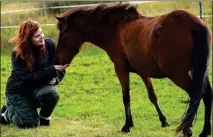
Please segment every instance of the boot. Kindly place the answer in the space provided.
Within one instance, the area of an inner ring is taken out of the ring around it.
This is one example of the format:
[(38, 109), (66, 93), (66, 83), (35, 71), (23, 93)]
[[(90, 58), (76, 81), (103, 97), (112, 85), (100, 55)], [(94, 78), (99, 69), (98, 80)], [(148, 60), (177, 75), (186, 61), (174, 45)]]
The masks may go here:
[(50, 120), (47, 120), (41, 117), (39, 117), (40, 121), (40, 126), (49, 126), (50, 124)]

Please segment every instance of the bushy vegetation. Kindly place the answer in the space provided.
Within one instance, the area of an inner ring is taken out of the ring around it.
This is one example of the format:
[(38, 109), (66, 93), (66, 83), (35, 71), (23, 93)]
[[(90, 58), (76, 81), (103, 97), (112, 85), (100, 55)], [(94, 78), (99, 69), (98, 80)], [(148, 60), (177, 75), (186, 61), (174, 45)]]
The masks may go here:
[[(93, 4), (108, 3), (111, 1), (59, 1), (55, 2), (47, 1), (46, 3), (47, 7), (61, 6), (74, 5), (78, 5)], [(48, 12), (54, 14), (58, 14), (63, 12), (67, 10), (66, 8), (64, 9), (49, 9)]]
[[(16, 26), (18, 25), (25, 20), (29, 19), (30, 18), (34, 20), (36, 20), (42, 24), (56, 24), (57, 20), (55, 18), (56, 15), (58, 15), (64, 11), (69, 9), (54, 9), (56, 10), (51, 9), (53, 10), (48, 10), (47, 15), (48, 16), (44, 16), (44, 10), (33, 11), (25, 12), (21, 12), (2, 14), (1, 17), (1, 25), (4, 26)], [(138, 5), (139, 8), (144, 15), (149, 16), (158, 16), (171, 11), (175, 9), (183, 9), (188, 11), (194, 14), (195, 15), (199, 15), (199, 3), (197, 2), (153, 2), (149, 3), (143, 3)], [(18, 10), (23, 9), (40, 8), (44, 7), (42, 2), (2, 2), (2, 11)], [(10, 37), (14, 35), (17, 28), (14, 28), (10, 29), (1, 29), (2, 38), (1, 45), (1, 50), (2, 52), (6, 52), (11, 50), (11, 46), (9, 45), (8, 40)], [(99, 1), (94, 2), (90, 1), (79, 1), (75, 2), (71, 1), (63, 1), (61, 2), (46, 2), (47, 7), (57, 6), (72, 5), (80, 4), (101, 3), (112, 3), (112, 1)], [(57, 39), (58, 31), (55, 25), (50, 27), (49, 26), (47, 27), (43, 27), (47, 36), (53, 38), (57, 43)], [(211, 2), (202, 2), (203, 15), (211, 15), (212, 13)], [(209, 18), (203, 18), (203, 19), (207, 24), (208, 22), (209, 27), (212, 28), (212, 17), (207, 17)], [(163, 9), (163, 11), (161, 7), (165, 7)]]

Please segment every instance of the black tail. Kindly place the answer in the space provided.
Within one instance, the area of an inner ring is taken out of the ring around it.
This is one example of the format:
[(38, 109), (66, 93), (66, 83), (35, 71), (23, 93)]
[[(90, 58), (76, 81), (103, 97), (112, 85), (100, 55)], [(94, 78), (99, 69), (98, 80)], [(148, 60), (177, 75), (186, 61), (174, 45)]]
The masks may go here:
[(210, 54), (210, 39), (209, 41), (210, 35), (207, 27), (204, 26), (199, 24), (198, 29), (193, 31), (192, 34), (193, 40), (194, 38), (194, 45), (192, 61), (192, 82), (190, 88), (189, 95), (190, 93), (190, 102), (189, 107), (185, 116), (181, 124), (176, 130), (177, 133), (182, 132), (189, 132), (184, 130), (189, 130), (190, 126), (191, 126), (194, 118), (197, 112), (198, 107), (204, 91), (206, 87), (207, 83), (208, 74), (208, 70)]
[(208, 28), (202, 25), (199, 25), (199, 29), (193, 32), (192, 35), (194, 39), (195, 43), (194, 44), (193, 58), (192, 63), (193, 68), (192, 71), (192, 87), (191, 85), (192, 96), (191, 94), (192, 99), (201, 99), (202, 94), (207, 84), (208, 70), (210, 54), (210, 42), (209, 37), (210, 39)]

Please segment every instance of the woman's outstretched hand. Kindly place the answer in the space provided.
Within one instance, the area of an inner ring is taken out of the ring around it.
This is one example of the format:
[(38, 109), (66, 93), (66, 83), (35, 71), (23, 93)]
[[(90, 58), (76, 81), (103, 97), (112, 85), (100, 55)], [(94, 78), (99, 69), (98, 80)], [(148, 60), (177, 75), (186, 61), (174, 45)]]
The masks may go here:
[[(55, 69), (57, 70), (55, 71), (60, 71), (61, 72), (65, 70), (69, 65), (70, 64), (65, 64), (64, 66), (62, 65), (54, 65)], [(56, 78), (53, 78), (49, 83), (49, 84), (54, 85), (56, 82)]]
[(53, 78), (49, 83), (49, 84), (54, 85), (56, 82), (56, 78)]

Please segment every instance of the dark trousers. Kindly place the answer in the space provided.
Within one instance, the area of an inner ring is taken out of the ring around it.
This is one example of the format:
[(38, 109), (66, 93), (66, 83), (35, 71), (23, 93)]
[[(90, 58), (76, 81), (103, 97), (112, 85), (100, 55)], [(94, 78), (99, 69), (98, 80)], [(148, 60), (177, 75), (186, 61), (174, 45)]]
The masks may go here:
[[(56, 87), (52, 85), (49, 85), (36, 89), (33, 95), (34, 96), (26, 96), (18, 94), (12, 94), (6, 95), (7, 105), (8, 109), (5, 112), (5, 117), (7, 121), (21, 128), (27, 128), (34, 127), (38, 126), (39, 122), (39, 115), (42, 117), (50, 117), (50, 116), (59, 100), (58, 92)], [(37, 108), (41, 107), (40, 112), (38, 116)]]

